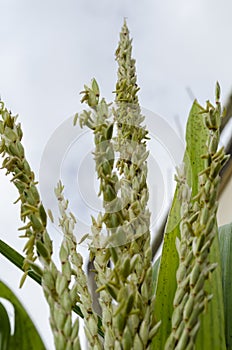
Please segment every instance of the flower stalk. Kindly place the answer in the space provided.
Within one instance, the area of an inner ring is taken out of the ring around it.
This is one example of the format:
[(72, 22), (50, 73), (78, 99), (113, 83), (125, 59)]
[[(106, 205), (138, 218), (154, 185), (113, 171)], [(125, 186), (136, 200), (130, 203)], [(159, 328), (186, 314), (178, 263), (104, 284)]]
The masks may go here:
[[(77, 243), (73, 232), (76, 222), (74, 215), (71, 212), (67, 213), (68, 206), (68, 202), (64, 197), (63, 192), (64, 186), (59, 182), (55, 190), (55, 192), (59, 205), (60, 215), (61, 215), (59, 223), (64, 235), (64, 238), (60, 250), (60, 259), (62, 267), (61, 275), (65, 277), (68, 284), (70, 284), (73, 276), (73, 283), (69, 290), (69, 296), (67, 293), (67, 286), (65, 290), (66, 294), (64, 298), (60, 299), (66, 303), (62, 307), (66, 314), (66, 322), (70, 331), (72, 328), (71, 310), (73, 305), (78, 305), (84, 317), (85, 329), (86, 336), (91, 349), (98, 350), (102, 349), (102, 344), (98, 334), (98, 318), (92, 309), (92, 298), (88, 287), (86, 274), (83, 269), (83, 259), (80, 253), (77, 252)], [(70, 304), (68, 309), (66, 309), (68, 299), (70, 299)], [(70, 340), (75, 344), (75, 338)], [(78, 322), (78, 318), (77, 320), (74, 322)], [(74, 344), (73, 347), (75, 349)]]
[(177, 349), (182, 350), (186, 349), (191, 350), (195, 348), (195, 341), (200, 325), (200, 316), (213, 296), (207, 293), (204, 287), (206, 281), (217, 266), (216, 262), (210, 262), (208, 256), (211, 247), (217, 231), (216, 218), (217, 209), (218, 205), (217, 198), (219, 182), (220, 178), (219, 174), (221, 169), (229, 157), (225, 155), (224, 148), (218, 150), (219, 132), (222, 114), (219, 100), (220, 96), (220, 88), (217, 83), (216, 90), (216, 108), (207, 102), (207, 108), (204, 112), (205, 124), (209, 131), (207, 146), (207, 153), (201, 156), (205, 159), (205, 169), (198, 175), (199, 183), (198, 193), (195, 197), (191, 198), (191, 190), (187, 184), (185, 171), (184, 167), (179, 169), (176, 178), (179, 187), (181, 210), (180, 239), (177, 237), (176, 246), (179, 257), (179, 265), (176, 276), (177, 286), (173, 304), (174, 309), (172, 317), (172, 331), (166, 343), (165, 350)]
[(113, 317), (112, 304), (112, 295), (102, 287), (107, 284), (107, 276), (110, 270), (109, 264), (110, 254), (109, 249), (106, 248), (106, 243), (107, 237), (102, 233), (104, 225), (109, 232), (115, 229), (121, 222), (121, 217), (120, 213), (114, 212), (114, 207), (112, 203), (117, 206), (120, 206), (117, 196), (117, 190), (118, 177), (114, 169), (114, 150), (112, 140), (114, 125), (110, 119), (111, 113), (109, 107), (104, 98), (100, 99), (100, 93), (98, 85), (94, 78), (90, 87), (85, 86), (83, 94), (82, 102), (86, 102), (91, 109), (90, 111), (83, 111), (77, 118), (81, 127), (86, 126), (92, 130), (94, 134), (95, 149), (94, 156), (98, 178), (100, 182), (100, 186), (99, 197), (102, 193), (103, 199), (103, 205), (104, 213), (99, 213), (97, 219), (92, 217), (92, 242), (90, 246), (90, 259), (94, 261), (96, 283), (98, 288), (99, 296), (99, 301), (102, 311), (102, 322), (104, 333), (104, 346), (109, 349), (113, 346), (114, 340), (114, 333), (112, 329), (112, 321)]
[(113, 326), (116, 337), (115, 348), (120, 343), (122, 349), (134, 348), (139, 349), (150, 349), (151, 335), (154, 336), (159, 326), (153, 316), (153, 306), (154, 300), (151, 287), (152, 270), (151, 259), (150, 234), (149, 228), (150, 224), (150, 213), (147, 207), (149, 195), (146, 181), (147, 175), (147, 162), (148, 152), (146, 148), (146, 143), (148, 131), (142, 124), (144, 117), (141, 113), (137, 94), (138, 90), (135, 65), (135, 61), (132, 57), (132, 47), (126, 22), (124, 21), (116, 54), (116, 59), (118, 63), (118, 80), (116, 86), (116, 107), (114, 111), (114, 118), (117, 129), (117, 136), (114, 140), (115, 149), (119, 156), (116, 166), (120, 175), (120, 191), (123, 207), (122, 211), (123, 223), (113, 234), (109, 243), (113, 246), (112, 251), (113, 266), (109, 277), (107, 287), (112, 287), (113, 291), (112, 295), (115, 300)]
[[(20, 124), (16, 124), (17, 117), (13, 116), (4, 106), (1, 101), (0, 113), (2, 118), (0, 122), (1, 144), (0, 152), (4, 158), (2, 168), (6, 169), (8, 174), (14, 175), (11, 180), (19, 191), (19, 197), (16, 202), (21, 201), (21, 219), (25, 225), (18, 230), (26, 232), (22, 237), (29, 238), (24, 248), (26, 255), (23, 268), (25, 272), (21, 280), (21, 287), (29, 270), (36, 272), (41, 277), (43, 290), (50, 308), (50, 322), (53, 332), (55, 345), (57, 350), (69, 350), (80, 349), (78, 334), (78, 318), (72, 326), (72, 308), (77, 302), (77, 298), (76, 287), (68, 288), (71, 278), (72, 272), (68, 260), (62, 264), (62, 273), (58, 270), (52, 259), (52, 242), (49, 236), (46, 228), (47, 222), (47, 216), (39, 195), (36, 185), (35, 177), (26, 158), (23, 146), (21, 142), (23, 136)], [(42, 266), (35, 264), (37, 255)], [(63, 247), (62, 253), (65, 248)]]
[[(17, 123), (17, 116), (13, 116), (5, 107), (3, 102), (0, 102), (0, 114), (2, 118), (0, 122), (0, 131), (1, 139), (0, 152), (3, 158), (2, 168), (6, 168), (6, 175), (10, 174), (14, 176), (10, 180), (16, 187), (19, 193), (19, 197), (15, 202), (21, 201), (21, 207), (20, 216), (24, 224), (25, 225), (18, 230), (26, 232), (20, 237), (27, 238), (27, 242), (24, 247), (24, 251), (26, 255), (24, 266), (25, 273), (22, 278), (21, 285), (22, 285), (26, 277), (28, 271), (38, 255), (40, 262), (44, 265), (49, 264), (52, 253), (52, 243), (46, 229), (47, 221), (47, 216), (39, 195), (36, 185), (37, 185), (34, 173), (31, 169), (29, 164), (26, 158), (24, 148), (21, 141), (23, 135), (20, 123)], [(37, 255), (35, 252), (35, 246), (36, 247)]]
[[(110, 349), (149, 348), (151, 339), (155, 334), (158, 328), (153, 315), (153, 307), (154, 299), (151, 286), (152, 272), (149, 224), (150, 226), (150, 214), (147, 208), (148, 192), (146, 180), (147, 174), (147, 161), (148, 153), (146, 149), (147, 130), (142, 125), (144, 118), (141, 114), (137, 94), (139, 89), (136, 83), (135, 61), (131, 56), (132, 47), (126, 22), (124, 22), (116, 55), (119, 66), (118, 71), (118, 81), (116, 87), (116, 106), (113, 111), (114, 119), (112, 123), (108, 120), (109, 110), (105, 108), (105, 113), (101, 114), (103, 100), (99, 103), (99, 91), (96, 87), (96, 83), (93, 79), (91, 88), (85, 86), (83, 101), (87, 102), (92, 112), (84, 111), (79, 117), (80, 126), (86, 125), (94, 131), (96, 148), (95, 153), (96, 168), (100, 182), (100, 191), (103, 195), (103, 203), (104, 213), (100, 214), (97, 221), (93, 220), (93, 245), (90, 249), (95, 259), (96, 276), (102, 309), (104, 334), (105, 332), (104, 344), (105, 348)], [(104, 238), (103, 249), (94, 249), (99, 242), (104, 224), (108, 233), (108, 237)], [(113, 129), (116, 125), (117, 134), (113, 137)], [(115, 163), (115, 154), (119, 154), (119, 160)], [(107, 267), (110, 262), (111, 268)]]

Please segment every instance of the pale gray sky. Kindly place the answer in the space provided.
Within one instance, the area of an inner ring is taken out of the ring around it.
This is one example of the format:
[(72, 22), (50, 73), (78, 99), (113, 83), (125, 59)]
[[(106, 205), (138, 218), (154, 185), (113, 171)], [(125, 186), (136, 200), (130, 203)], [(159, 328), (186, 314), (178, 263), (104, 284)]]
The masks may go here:
[[(219, 80), (222, 90), (222, 97), (224, 102), (232, 87), (232, 76), (231, 72), (232, 52), (231, 45), (232, 23), (231, 19), (232, 3), (228, 0), (217, 1), (213, 0), (175, 0), (154, 1), (144, 0), (110, 0), (65, 0), (32, 1), (28, 0), (0, 0), (0, 90), (1, 98), (14, 113), (19, 113), (24, 133), (24, 142), (29, 158), (38, 178), (41, 156), (47, 142), (56, 128), (75, 112), (81, 109), (79, 91), (94, 77), (99, 81), (102, 93), (107, 99), (111, 101), (116, 78), (116, 66), (114, 55), (123, 19), (126, 16), (133, 39), (134, 55), (137, 61), (138, 80), (141, 87), (140, 102), (145, 108), (160, 114), (175, 126), (174, 120), (177, 115), (183, 127), (192, 103), (185, 87), (189, 87), (202, 104), (207, 99), (213, 99), (215, 82)], [(40, 330), (49, 350), (53, 350), (52, 339), (47, 321), (48, 315), (46, 305), (39, 287), (28, 280), (23, 290), (17, 291), (20, 275), (17, 269), (1, 257), (1, 278), (9, 284), (23, 300)], [(1, 196), (0, 207), (1, 229), (0, 235), (10, 244), (18, 249), (22, 248), (24, 241), (17, 238), (17, 228), (20, 224), (18, 219), (19, 207), (11, 204), (17, 198), (17, 193), (1, 173), (0, 180), (0, 190)]]

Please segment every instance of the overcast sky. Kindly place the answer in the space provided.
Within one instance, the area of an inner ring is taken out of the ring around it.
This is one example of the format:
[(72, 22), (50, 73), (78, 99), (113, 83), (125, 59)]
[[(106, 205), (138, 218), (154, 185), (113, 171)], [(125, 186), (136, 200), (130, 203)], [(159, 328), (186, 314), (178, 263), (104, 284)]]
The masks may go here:
[[(24, 133), (24, 141), (29, 159), (38, 179), (41, 157), (45, 147), (55, 129), (69, 117), (81, 109), (79, 92), (94, 76), (100, 84), (102, 93), (109, 101), (113, 99), (113, 94), (116, 78), (116, 66), (114, 54), (118, 41), (119, 33), (124, 17), (126, 17), (133, 41), (133, 52), (137, 62), (138, 81), (141, 88), (140, 101), (142, 106), (163, 116), (179, 133), (183, 130), (191, 103), (191, 93), (203, 103), (208, 99), (214, 100), (214, 88), (216, 80), (220, 82), (222, 90), (222, 100), (225, 101), (232, 88), (232, 51), (231, 46), (232, 22), (231, 18), (232, 4), (230, 0), (196, 0), (192, 1), (180, 0), (151, 1), (147, 0), (101, 0), (97, 1), (63, 0), (32, 1), (28, 0), (0, 0), (0, 94), (7, 107), (15, 113), (19, 113)], [(1, 268), (1, 278), (13, 288), (24, 302), (40, 330), (49, 350), (53, 350), (52, 339), (47, 321), (48, 315), (47, 310), (40, 288), (28, 280), (22, 290), (18, 291), (20, 272), (0, 256)], [(24, 242), (18, 238), (17, 228), (20, 224), (18, 219), (19, 207), (11, 204), (17, 198), (17, 193), (1, 173), (0, 180), (0, 203), (1, 237), (17, 249), (21, 249)]]

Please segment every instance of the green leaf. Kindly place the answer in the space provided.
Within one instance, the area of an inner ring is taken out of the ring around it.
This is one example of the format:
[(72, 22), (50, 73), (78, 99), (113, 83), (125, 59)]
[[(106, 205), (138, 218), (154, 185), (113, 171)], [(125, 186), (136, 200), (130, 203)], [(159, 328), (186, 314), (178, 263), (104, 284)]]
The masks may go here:
[(10, 323), (7, 311), (6, 310), (2, 304), (1, 302), (0, 305), (0, 349), (3, 350), (8, 350), (10, 335), (10, 331), (11, 331), (10, 327)]
[[(175, 240), (176, 236), (179, 236), (179, 229), (177, 225), (179, 221), (179, 202), (177, 199), (178, 195), (176, 190), (168, 219), (167, 226), (166, 225), (164, 240), (162, 253), (160, 262), (158, 278), (156, 288), (155, 310), (154, 310), (157, 321), (161, 321), (161, 325), (152, 343), (152, 349), (157, 350), (163, 349), (167, 338), (170, 333), (171, 329), (171, 317), (173, 310), (173, 300), (176, 288), (176, 272), (178, 265), (178, 256), (176, 250), (175, 244)], [(171, 226), (171, 230), (169, 229)]]
[[(23, 266), (24, 262), (24, 257), (14, 249), (4, 242), (5, 241), (0, 240), (0, 254), (2, 254), (4, 256), (11, 262), (16, 266), (22, 271), (24, 272)], [(36, 274), (32, 271), (30, 271), (29, 270), (28, 275), (38, 283), (41, 284), (41, 277)]]
[(1, 340), (4, 340), (3, 348), (0, 349), (15, 350), (29, 350), (33, 349), (40, 350), (45, 350), (45, 347), (32, 321), (24, 308), (12, 291), (0, 280), (0, 297), (5, 299), (9, 301), (13, 305), (15, 314), (15, 328), (13, 336), (9, 334), (9, 318), (6, 318), (6, 314), (3, 315), (4, 311), (1, 309), (1, 316), (4, 316), (4, 322), (1, 322)]
[[(171, 331), (171, 320), (173, 309), (173, 300), (176, 288), (176, 271), (178, 267), (179, 261), (175, 245), (176, 238), (180, 235), (179, 227), (180, 217), (180, 204), (178, 198), (178, 189), (176, 189), (172, 205), (165, 230), (164, 241), (156, 291), (155, 313), (156, 319), (162, 321), (160, 328), (152, 343), (152, 349), (157, 350), (164, 349), (167, 338)], [(208, 136), (208, 130), (205, 126), (202, 112), (203, 108), (194, 100), (188, 119), (186, 131), (186, 149), (184, 159), (187, 171), (187, 180), (192, 189), (192, 195), (195, 196), (198, 191), (198, 173), (204, 169), (204, 160), (200, 157), (206, 153), (206, 143)], [(224, 333), (224, 325), (222, 301), (222, 295), (221, 276), (220, 265), (212, 275), (209, 285), (214, 295), (213, 301), (209, 302), (207, 313), (201, 317), (202, 322), (197, 339), (197, 350), (208, 349), (224, 349), (223, 335)], [(210, 259), (218, 262), (219, 256), (219, 249), (218, 238), (216, 238), (210, 254)]]
[(232, 350), (232, 323), (231, 319), (232, 311), (232, 275), (231, 271), (232, 263), (232, 223), (219, 227), (219, 238), (221, 258), (222, 270), (222, 283), (223, 287), (224, 305), (225, 323), (225, 327), (226, 345), (228, 350)]
[[(167, 338), (171, 331), (171, 320), (173, 309), (173, 300), (176, 288), (176, 271), (178, 267), (179, 260), (175, 244), (176, 237), (179, 237), (180, 233), (179, 229), (180, 215), (180, 204), (178, 198), (178, 190), (176, 189), (173, 201), (165, 230), (164, 240), (157, 285), (156, 292), (155, 313), (156, 319), (162, 321), (160, 328), (153, 342), (153, 349), (157, 350), (164, 349)], [(197, 176), (199, 171), (203, 169), (204, 164), (201, 156), (205, 151), (206, 146), (207, 132), (203, 122), (202, 108), (195, 100), (190, 112), (187, 124), (186, 135), (186, 151), (184, 156), (184, 160), (187, 168), (188, 183), (192, 185), (193, 189), (193, 196), (197, 193), (198, 180)]]
[(212, 274), (210, 279), (206, 282), (205, 289), (209, 292), (207, 293), (213, 294), (213, 298), (208, 304), (206, 313), (202, 314), (200, 319), (201, 321), (201, 325), (197, 336), (196, 343), (196, 350), (208, 349), (213, 350), (226, 350), (225, 339), (225, 326), (224, 313), (223, 298), (222, 281), (221, 264), (220, 257), (219, 240), (217, 235), (214, 240), (211, 249), (209, 257), (211, 262), (217, 262), (218, 266)]
[(158, 274), (160, 263), (160, 256), (155, 262), (152, 267), (152, 292), (154, 295), (156, 288), (158, 276)]

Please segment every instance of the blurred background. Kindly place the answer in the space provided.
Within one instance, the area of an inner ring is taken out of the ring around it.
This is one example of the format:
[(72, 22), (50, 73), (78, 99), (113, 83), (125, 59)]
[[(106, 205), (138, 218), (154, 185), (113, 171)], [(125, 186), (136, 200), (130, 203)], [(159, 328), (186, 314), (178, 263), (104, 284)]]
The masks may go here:
[[(115, 1), (103, 0), (96, 1), (72, 0), (63, 1), (59, 0), (38, 1), (20, 0), (0, 0), (0, 95), (5, 104), (14, 114), (18, 114), (24, 133), (24, 143), (29, 161), (38, 179), (41, 161), (45, 149), (55, 130), (71, 116), (82, 109), (79, 92), (94, 76), (100, 85), (102, 94), (109, 102), (114, 99), (113, 92), (117, 76), (117, 68), (114, 55), (123, 21), (126, 17), (133, 41), (133, 55), (136, 59), (138, 80), (141, 89), (139, 95), (141, 106), (161, 116), (175, 132), (178, 138), (183, 140), (186, 121), (193, 99), (197, 98), (202, 105), (207, 99), (214, 101), (215, 82), (219, 80), (222, 91), (222, 102), (227, 103), (232, 87), (232, 75), (231, 71), (232, 53), (231, 41), (232, 27), (231, 15), (232, 3), (228, 0), (217, 1), (213, 0), (199, 1), (169, 0), (159, 1), (119, 0)], [(48, 321), (48, 310), (40, 287), (28, 278), (23, 288), (18, 290), (21, 272), (0, 255), (0, 278), (12, 288), (23, 302), (40, 332), (49, 350), (54, 349)], [(2, 171), (0, 177), (0, 238), (21, 252), (25, 242), (18, 238), (17, 228), (21, 225), (19, 221), (19, 205), (12, 205), (18, 194)], [(51, 234), (55, 244), (59, 246), (60, 235), (51, 226)], [(157, 155), (156, 161), (164, 169), (163, 156), (161, 150)], [(220, 222), (224, 224), (230, 215), (230, 208), (226, 204), (227, 216), (222, 218)], [(172, 168), (168, 170), (169, 181), (172, 181)], [(76, 151), (83, 152), (82, 148), (77, 146)], [(164, 215), (166, 209), (165, 204), (162, 208)], [(227, 133), (227, 139), (231, 136), (231, 132)]]

